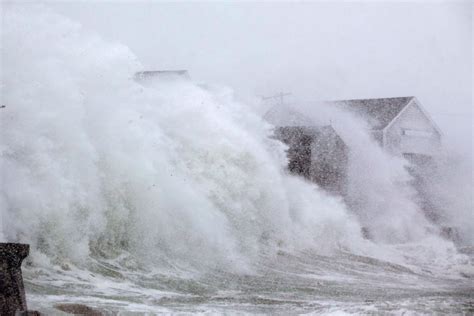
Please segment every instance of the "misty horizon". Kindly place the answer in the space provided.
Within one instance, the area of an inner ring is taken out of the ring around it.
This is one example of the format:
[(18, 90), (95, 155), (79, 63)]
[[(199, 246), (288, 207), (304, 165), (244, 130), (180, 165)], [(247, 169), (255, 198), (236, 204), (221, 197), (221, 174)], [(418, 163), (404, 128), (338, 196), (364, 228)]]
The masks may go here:
[(471, 146), (472, 124), (472, 7), (469, 1), (452, 2), (386, 3), (382, 2), (244, 3), (113, 3), (45, 3), (51, 9), (68, 16), (108, 39), (122, 43), (132, 50), (145, 70), (164, 70), (187, 69), (194, 81), (224, 84), (232, 88), (245, 99), (273, 95), (280, 92), (291, 92), (287, 102), (415, 96), (420, 100), (443, 130), (450, 143), (461, 143), (457, 147)]

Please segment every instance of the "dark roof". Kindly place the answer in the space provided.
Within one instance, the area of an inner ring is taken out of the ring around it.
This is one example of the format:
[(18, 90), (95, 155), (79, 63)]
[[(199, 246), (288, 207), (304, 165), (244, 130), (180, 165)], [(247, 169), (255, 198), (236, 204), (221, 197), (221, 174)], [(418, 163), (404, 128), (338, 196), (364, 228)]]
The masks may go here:
[(334, 104), (352, 112), (367, 120), (370, 126), (374, 130), (380, 130), (385, 128), (405, 107), (414, 97), (395, 97), (393, 98), (365, 99), (329, 101), (328, 104)]

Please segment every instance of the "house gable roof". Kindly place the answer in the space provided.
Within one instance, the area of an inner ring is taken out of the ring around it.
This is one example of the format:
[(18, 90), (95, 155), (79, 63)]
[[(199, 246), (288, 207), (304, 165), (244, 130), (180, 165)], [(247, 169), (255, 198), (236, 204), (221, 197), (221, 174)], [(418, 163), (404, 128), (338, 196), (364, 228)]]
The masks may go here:
[[(325, 105), (338, 107), (340, 109), (354, 113), (364, 119), (368, 124), (371, 130), (376, 131), (382, 131), (389, 127), (402, 113), (410, 104), (414, 104), (430, 122), (435, 130), (442, 136), (442, 132), (426, 111), (425, 111), (416, 98), (412, 96), (406, 97), (381, 98), (373, 99), (364, 99), (344, 100), (328, 101), (324, 102)], [(304, 110), (302, 112), (289, 105), (278, 105), (271, 107), (264, 116), (264, 119), (275, 126), (316, 126), (315, 122), (308, 116)]]
[[(425, 117), (428, 120), (435, 132), (437, 132), (439, 136), (443, 135), (442, 131), (429, 114), (421, 105), (419, 101), (418, 101), (416, 97), (414, 97), (410, 100), (409, 104), (410, 104), (418, 109)], [(402, 115), (403, 110), (407, 108), (406, 106), (386, 127), (387, 128), (388, 128), (396, 121), (398, 117)]]
[(376, 99), (365, 99), (347, 100), (329, 101), (328, 104), (338, 106), (344, 110), (347, 110), (355, 114), (360, 116), (366, 120), (372, 130), (382, 130), (386, 128), (415, 97), (409, 97), (382, 98)]

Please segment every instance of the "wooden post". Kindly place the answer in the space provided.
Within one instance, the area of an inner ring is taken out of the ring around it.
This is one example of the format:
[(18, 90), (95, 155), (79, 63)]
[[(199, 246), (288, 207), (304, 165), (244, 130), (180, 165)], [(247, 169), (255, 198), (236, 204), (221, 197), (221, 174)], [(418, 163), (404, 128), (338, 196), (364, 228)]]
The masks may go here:
[(0, 243), (0, 315), (9, 316), (14, 316), (18, 312), (27, 311), (27, 306), (21, 268), (22, 261), (29, 255), (29, 245), (25, 244), (9, 243)]

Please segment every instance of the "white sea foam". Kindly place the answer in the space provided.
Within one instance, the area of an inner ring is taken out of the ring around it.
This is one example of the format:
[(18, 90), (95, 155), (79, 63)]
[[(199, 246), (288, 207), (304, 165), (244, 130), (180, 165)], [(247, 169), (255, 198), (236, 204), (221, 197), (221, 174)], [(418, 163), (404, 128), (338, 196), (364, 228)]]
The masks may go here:
[(2, 197), (3, 233), (8, 240), (19, 240), (33, 244), (36, 250), (51, 257), (65, 257), (74, 262), (79, 262), (88, 256), (92, 247), (107, 256), (125, 249), (138, 256), (164, 258), (188, 262), (210, 263), (221, 260), (246, 260), (272, 244), (284, 247), (308, 247), (329, 250), (342, 246), (349, 247), (360, 240), (358, 224), (340, 202), (320, 192), (317, 188), (287, 174), (284, 170), (285, 158), (283, 145), (270, 138), (271, 128), (244, 105), (235, 101), (228, 90), (210, 92), (186, 81), (159, 81), (142, 87), (131, 78), (141, 67), (126, 47), (107, 43), (82, 31), (80, 26), (41, 8), (29, 10), (6, 10), (4, 26), (2, 102), (7, 106), (2, 111), (3, 130), (2, 163), (4, 190)]

